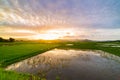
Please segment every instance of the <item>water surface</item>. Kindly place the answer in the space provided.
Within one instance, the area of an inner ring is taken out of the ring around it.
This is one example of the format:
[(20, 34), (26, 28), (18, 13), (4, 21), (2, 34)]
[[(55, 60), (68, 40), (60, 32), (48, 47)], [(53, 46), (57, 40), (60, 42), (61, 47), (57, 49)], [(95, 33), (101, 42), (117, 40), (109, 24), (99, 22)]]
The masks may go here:
[(6, 68), (8, 70), (14, 70), (19, 72), (28, 73), (34, 74), (39, 76), (41, 77), (45, 77), (49, 80), (55, 80), (56, 77), (60, 77), (60, 80), (120, 80), (120, 57), (107, 53), (100, 51), (94, 51), (86, 50), (88, 51), (76, 50), (71, 50), (53, 49), (55, 50), (48, 51), (42, 54), (40, 54), (36, 56), (32, 57), (22, 61), (11, 65)]

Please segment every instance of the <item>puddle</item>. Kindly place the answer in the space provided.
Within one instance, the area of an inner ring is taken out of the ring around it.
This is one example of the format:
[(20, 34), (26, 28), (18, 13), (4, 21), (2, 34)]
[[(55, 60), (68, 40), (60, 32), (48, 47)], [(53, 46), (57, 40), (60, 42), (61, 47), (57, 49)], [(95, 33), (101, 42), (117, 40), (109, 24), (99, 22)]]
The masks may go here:
[(120, 45), (118, 44), (105, 44), (100, 46), (107, 47), (120, 47)]
[(48, 51), (42, 54), (40, 54), (36, 56), (32, 57), (22, 61), (11, 65), (6, 68), (6, 70), (14, 70), (19, 72), (28, 73), (34, 74), (39, 76), (42, 77), (46, 77), (47, 79), (48, 80), (55, 80), (56, 76), (59, 76), (60, 78), (60, 80), (120, 80), (120, 57), (107, 53), (106, 53), (102, 51), (89, 51), (75, 50), (71, 50), (53, 49), (55, 50)]
[(115, 45), (117, 46), (110, 46), (113, 47), (120, 47), (120, 45)]
[(75, 44), (66, 44), (66, 46), (73, 46)]

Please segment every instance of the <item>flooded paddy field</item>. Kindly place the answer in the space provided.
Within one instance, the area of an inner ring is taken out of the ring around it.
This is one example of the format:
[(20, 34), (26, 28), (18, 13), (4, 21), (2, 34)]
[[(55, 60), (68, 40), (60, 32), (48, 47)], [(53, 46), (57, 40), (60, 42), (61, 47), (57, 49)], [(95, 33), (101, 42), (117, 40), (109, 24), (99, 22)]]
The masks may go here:
[(61, 80), (119, 80), (120, 78), (120, 57), (114, 55), (98, 50), (95, 51), (91, 50), (77, 50), (71, 49), (67, 50), (61, 49), (55, 49), (51, 50), (33, 57), (27, 59), (17, 63), (11, 65), (6, 68), (6, 70), (14, 70), (18, 72), (27, 73), (33, 74), (41, 77), (45, 77), (48, 80), (56, 80), (56, 77), (60, 79)]

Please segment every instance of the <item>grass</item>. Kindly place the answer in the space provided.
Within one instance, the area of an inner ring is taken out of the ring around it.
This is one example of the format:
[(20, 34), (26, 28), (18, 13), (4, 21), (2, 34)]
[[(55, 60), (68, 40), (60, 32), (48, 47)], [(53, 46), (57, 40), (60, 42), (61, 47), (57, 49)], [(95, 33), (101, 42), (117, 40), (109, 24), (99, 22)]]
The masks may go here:
[(30, 43), (24, 44), (26, 43), (17, 44), (13, 43), (13, 45), (7, 45), (3, 44), (5, 45), (0, 46), (0, 56), (1, 54), (0, 59), (0, 65), (1, 67), (5, 67), (13, 63), (24, 59), (30, 57), (41, 53), (54, 48), (58, 46), (58, 44), (47, 44), (43, 43), (45, 44), (35, 43)]
[(5, 71), (4, 69), (0, 69), (0, 80), (43, 80), (38, 77), (33, 75), (20, 73), (15, 72), (11, 71)]
[(11, 64), (16, 62), (27, 58), (33, 56), (44, 52), (54, 48), (58, 46), (58, 44), (51, 44), (31, 42), (15, 42), (13, 43), (0, 43), (0, 67), (3, 67), (3, 68), (0, 68), (0, 80), (47, 80), (44, 78), (40, 79), (39, 77), (32, 75), (27, 74), (23, 74), (11, 71), (8, 71), (4, 70), (4, 68), (5, 67)]
[[(7, 42), (9, 43), (3, 42), (5, 43), (1, 42), (0, 43), (0, 80), (47, 80), (44, 78), (40, 79), (39, 77), (32, 75), (28, 74), (24, 74), (11, 71), (8, 71), (4, 70), (5, 67), (13, 63), (20, 61), (29, 57), (31, 57), (38, 54), (42, 53), (51, 49), (57, 48), (68, 49), (84, 49), (97, 50), (101, 50), (107, 52), (108, 52), (115, 55), (120, 56), (120, 47), (113, 47), (110, 45), (120, 45), (120, 42), (99, 42), (83, 41), (56, 41), (55, 43), (47, 42), (48, 41), (44, 42), (44, 40), (42, 43), (38, 42), (12, 42), (14, 43)], [(56, 80), (59, 80), (59, 77), (56, 77)], [(72, 45), (66, 45), (68, 44), (74, 44)]]

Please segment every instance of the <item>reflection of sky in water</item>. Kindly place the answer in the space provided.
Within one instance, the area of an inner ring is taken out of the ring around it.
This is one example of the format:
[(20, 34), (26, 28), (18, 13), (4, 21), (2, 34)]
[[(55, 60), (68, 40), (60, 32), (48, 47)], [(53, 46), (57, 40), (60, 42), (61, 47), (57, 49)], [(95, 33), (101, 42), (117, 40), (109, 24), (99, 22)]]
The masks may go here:
[(44, 73), (47, 77), (50, 80), (54, 80), (55, 76), (59, 75), (62, 79), (63, 80), (76, 80), (80, 79), (85, 80), (117, 80), (120, 75), (120, 58), (116, 56), (100, 51), (89, 51), (73, 50), (69, 50), (53, 49), (55, 50), (48, 51), (42, 54), (40, 54), (36, 56), (22, 61), (11, 65), (7, 67), (7, 70), (14, 70), (20, 72), (30, 73), (38, 75), (42, 76), (41, 75), (41, 73)]
[(120, 47), (120, 45), (118, 44), (103, 44), (100, 46), (107, 47)]

